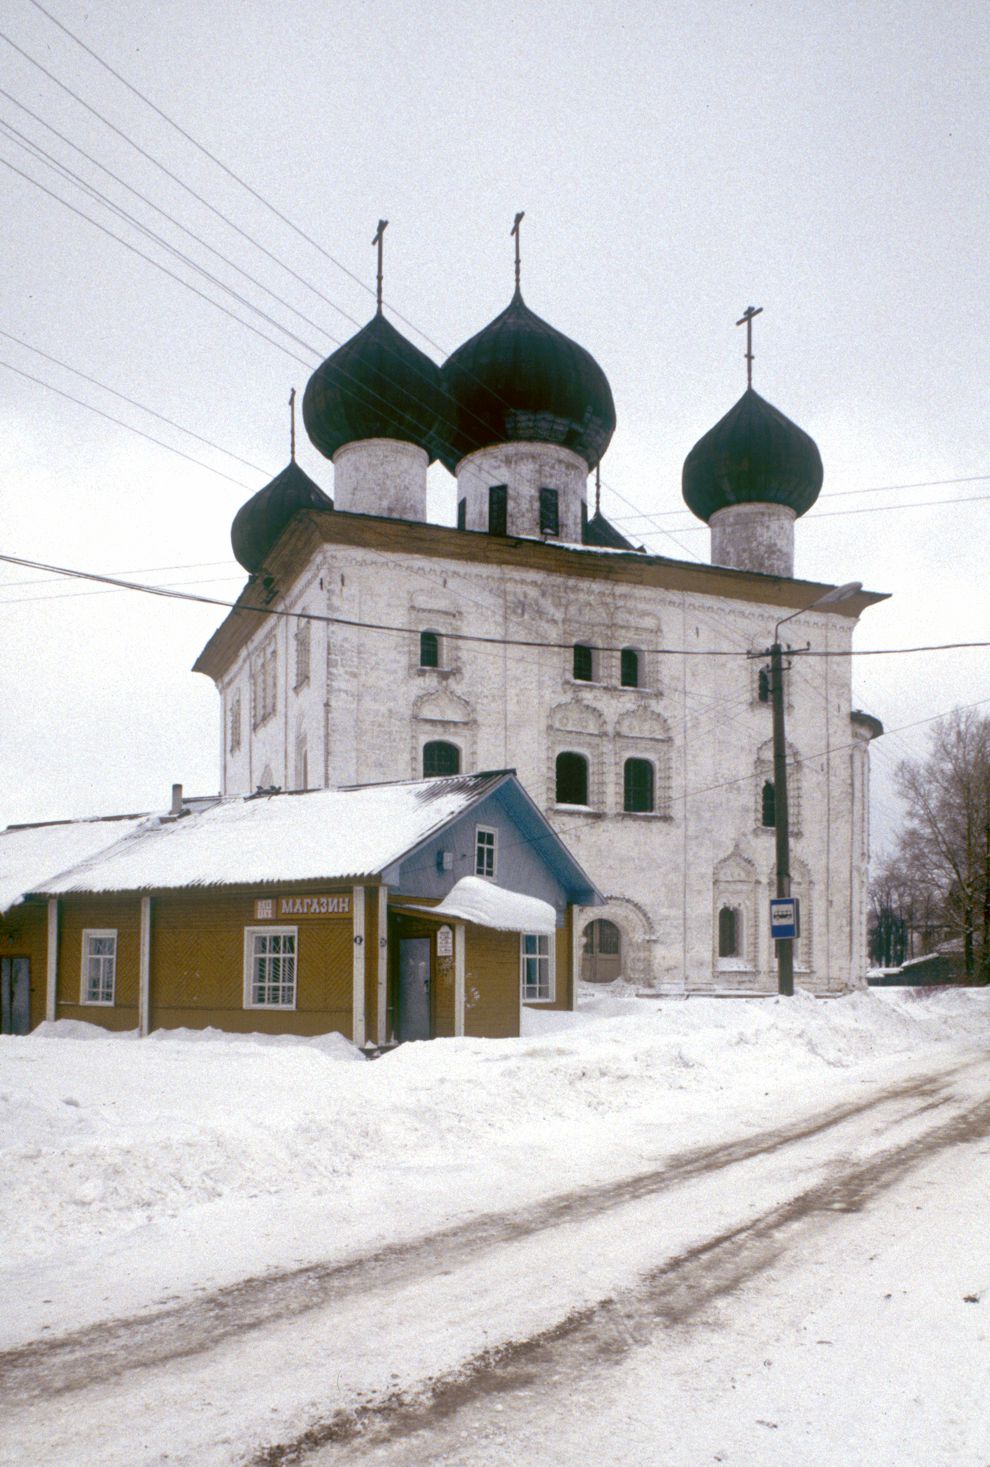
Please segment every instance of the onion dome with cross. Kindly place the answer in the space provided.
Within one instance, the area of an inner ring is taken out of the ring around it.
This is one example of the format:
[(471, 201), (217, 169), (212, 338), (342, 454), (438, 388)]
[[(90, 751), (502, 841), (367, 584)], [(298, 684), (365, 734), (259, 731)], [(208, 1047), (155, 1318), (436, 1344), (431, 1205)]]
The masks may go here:
[(334, 465), (334, 495), (337, 510), (424, 521), (426, 517), (426, 473), (434, 456), (433, 434), (444, 405), (437, 365), (389, 323), (383, 314), (382, 267), (383, 239), (387, 221), (381, 220), (372, 242), (378, 249), (377, 310), (375, 316), (316, 369), (306, 386), (302, 416), (311, 441)]
[(814, 505), (823, 483), (823, 464), (815, 440), (752, 389), (752, 322), (763, 308), (748, 307), (737, 324), (747, 326), (747, 387), (742, 397), (691, 449), (682, 468), (682, 494), (689, 509), (712, 528), (711, 560), (715, 564), (781, 576), (794, 575), (794, 521)]
[(535, 314), (524, 302), (520, 289), (519, 212), (511, 232), (515, 239), (515, 290), (509, 305), (491, 322), (450, 355), (440, 373), (446, 404), (437, 432), (439, 459), (458, 479), (459, 523), (467, 529), (492, 531), (494, 522), (489, 495), (500, 494), (506, 507), (498, 512), (499, 532), (580, 543), (588, 472), (597, 465), (612, 438), (616, 421), (612, 393), (605, 373), (589, 352)]

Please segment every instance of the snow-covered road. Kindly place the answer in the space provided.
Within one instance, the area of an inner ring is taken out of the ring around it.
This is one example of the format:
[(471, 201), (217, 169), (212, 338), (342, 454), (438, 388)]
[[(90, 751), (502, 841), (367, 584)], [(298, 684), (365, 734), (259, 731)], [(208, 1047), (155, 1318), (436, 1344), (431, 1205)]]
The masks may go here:
[[(633, 1097), (596, 1138), (597, 1069), (580, 1097), (590, 1138), (574, 1133), (570, 1171), (560, 1161), (564, 1129), (550, 1126), (544, 1146), (511, 1151), (534, 1171), (513, 1183), (495, 1139), (474, 1161), (502, 1184), (504, 1206), (465, 1167), (434, 1175), (435, 1205), (414, 1229), (398, 1203), (393, 1239), (379, 1227), (375, 1247), (333, 1247), (303, 1263), (180, 1293), (178, 1300), (114, 1316), (112, 1280), (102, 1312), (76, 1329), (17, 1330), (0, 1362), (4, 1383), (3, 1461), (60, 1467), (304, 1463), (613, 1464), (671, 1467), (885, 1463), (990, 1467), (990, 1414), (983, 1408), (990, 1356), (990, 1070), (985, 1049), (973, 1050), (973, 1010), (953, 1044), (934, 1008), (912, 1029), (918, 1053), (907, 1059), (879, 999), (854, 999), (882, 1056), (826, 1077), (839, 1063), (828, 1047), (849, 1022), (840, 1005), (793, 1005), (754, 1020), (762, 1045), (724, 1088), (746, 1012), (735, 1004), (707, 1018), (729, 1041), (709, 1044), (716, 1104), (688, 1104), (672, 1090)], [(590, 1066), (626, 1023), (607, 1025), (480, 1049), (485, 1063), (523, 1047), (538, 1092), (540, 1067)], [(684, 1058), (688, 1005), (667, 1020), (663, 1048), (675, 1070)], [(788, 1029), (792, 1066), (772, 1082), (761, 1071), (780, 1025)], [(335, 1068), (390, 1090), (393, 1106), (403, 1102), (382, 1064)], [(107, 1262), (127, 1257), (125, 1237), (109, 1240)], [(183, 1264), (161, 1259), (161, 1280), (183, 1276)], [(494, 1106), (500, 1078), (482, 1098)]]

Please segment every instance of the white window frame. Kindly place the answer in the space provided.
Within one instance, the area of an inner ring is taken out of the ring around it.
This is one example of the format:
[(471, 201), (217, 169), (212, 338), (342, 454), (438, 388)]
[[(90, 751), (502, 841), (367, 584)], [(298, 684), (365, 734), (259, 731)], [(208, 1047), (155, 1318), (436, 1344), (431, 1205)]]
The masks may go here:
[[(292, 1011), (297, 1008), (298, 986), (298, 926), (269, 926), (250, 926), (244, 929), (244, 1009), (275, 1011)], [(284, 958), (289, 954), (260, 953), (256, 951), (256, 939), (264, 937), (291, 937), (293, 942), (292, 961), (292, 1001), (276, 1003), (258, 1000), (254, 997), (256, 986), (255, 977), (257, 960), (277, 956)]]
[[(115, 994), (118, 939), (117, 929), (84, 929), (82, 935), (82, 955), (80, 997), (80, 1005), (111, 1007), (115, 1006)], [(105, 966), (109, 968), (109, 997), (90, 996), (90, 964), (93, 960), (97, 963), (100, 975), (96, 987), (98, 992), (104, 987), (103, 976)], [(90, 943), (96, 940), (112, 940), (112, 950), (108, 953), (95, 953), (90, 951)]]
[[(555, 999), (555, 934), (520, 933), (520, 979), (522, 1003), (552, 1003)], [(536, 984), (528, 982), (530, 965), (535, 963)], [(532, 945), (527, 951), (527, 943)]]
[(475, 831), (475, 857), (474, 874), (479, 877), (494, 881), (497, 876), (497, 861), (498, 833), (496, 828), (476, 824)]

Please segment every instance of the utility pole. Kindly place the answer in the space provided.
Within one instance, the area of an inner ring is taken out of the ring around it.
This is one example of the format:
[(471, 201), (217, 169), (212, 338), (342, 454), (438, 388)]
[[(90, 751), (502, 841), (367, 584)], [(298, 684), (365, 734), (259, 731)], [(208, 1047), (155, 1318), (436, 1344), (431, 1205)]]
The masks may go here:
[[(780, 626), (808, 610), (850, 599), (862, 590), (862, 582), (851, 582), (827, 592), (775, 623), (773, 644), (758, 656), (770, 657), (772, 721), (774, 817), (776, 873), (776, 898), (791, 897), (789, 810), (788, 806), (783, 651), (780, 640)], [(794, 937), (777, 937), (778, 994), (793, 997)]]
[[(787, 898), (791, 897), (789, 812), (788, 804), (785, 723), (785, 703), (783, 679), (783, 658), (778, 625), (775, 631), (775, 640), (770, 649), (773, 752), (776, 879), (776, 897)], [(793, 938), (777, 938), (778, 994), (793, 997)]]

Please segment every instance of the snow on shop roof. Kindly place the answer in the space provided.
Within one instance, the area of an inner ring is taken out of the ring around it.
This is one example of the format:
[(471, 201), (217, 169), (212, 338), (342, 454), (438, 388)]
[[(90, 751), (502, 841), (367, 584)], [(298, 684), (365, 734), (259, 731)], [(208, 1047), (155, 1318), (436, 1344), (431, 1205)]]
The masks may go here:
[(26, 893), (36, 889), (56, 873), (65, 872), (137, 830), (146, 817), (137, 815), (8, 827), (0, 833), (0, 913), (19, 902)]
[(324, 879), (347, 879), (377, 875), (492, 791), (506, 778), (506, 771), (293, 794), (230, 798), (177, 819), (160, 818), (148, 821), (121, 840), (33, 889), (40, 894), (147, 890)]
[(553, 935), (556, 927), (555, 909), (543, 900), (504, 889), (478, 877), (468, 876), (459, 880), (439, 905), (428, 908), (417, 907), (411, 909), (427, 912), (432, 916), (463, 920), (482, 926), (499, 930)]

